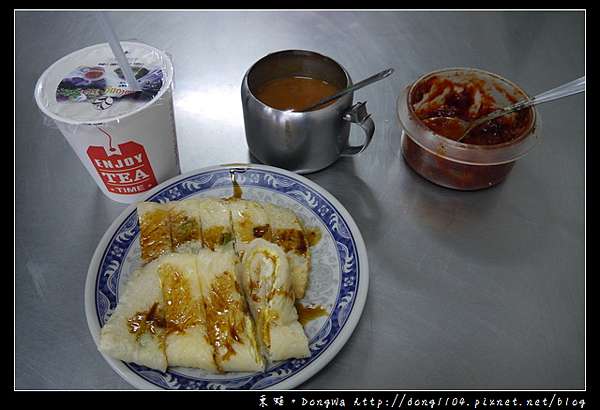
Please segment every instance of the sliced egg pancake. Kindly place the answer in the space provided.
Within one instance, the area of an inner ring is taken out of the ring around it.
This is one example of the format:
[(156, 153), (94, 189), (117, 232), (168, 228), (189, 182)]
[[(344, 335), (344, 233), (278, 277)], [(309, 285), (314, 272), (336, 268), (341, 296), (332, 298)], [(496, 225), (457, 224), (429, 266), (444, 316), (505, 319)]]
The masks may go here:
[(263, 238), (269, 240), (271, 236), (269, 222), (267, 215), (261, 204), (257, 202), (240, 199), (229, 201), (229, 206), (235, 241), (235, 248), (240, 258), (242, 257), (246, 248), (251, 241), (257, 238)]
[(197, 200), (191, 199), (186, 200), (169, 202), (172, 206), (169, 210), (169, 220), (171, 235), (172, 247), (174, 251), (181, 253), (197, 253), (202, 246), (202, 228), (200, 213), (197, 204)]
[(256, 323), (258, 337), (263, 351), (271, 361), (283, 360), (290, 358), (301, 358), (309, 356), (308, 341), (302, 327), (298, 321), (298, 316), (294, 303), (295, 297), (289, 270), (287, 256), (279, 246), (263, 239), (259, 238), (252, 241), (247, 248), (243, 257), (240, 275), (243, 288), (251, 311)]
[(307, 287), (310, 268), (310, 233), (292, 210), (276, 205), (232, 197), (227, 199), (204, 197), (166, 203), (142, 202), (137, 207), (140, 231), (141, 256), (143, 268), (133, 273), (119, 296), (119, 304), (101, 331), (99, 349), (111, 357), (165, 371), (170, 366), (199, 368), (212, 372), (245, 372), (264, 371), (266, 359), (273, 361), (310, 356), (308, 341), (298, 317), (295, 301), (303, 297)]
[(258, 349), (254, 325), (247, 308), (246, 302), (236, 276), (236, 257), (232, 245), (219, 247), (215, 252), (208, 249), (201, 249), (197, 256), (197, 262), (198, 274), (203, 294), (206, 314), (208, 339), (214, 348), (215, 361), (220, 371), (238, 371), (242, 372), (263, 371), (265, 363)]
[(293, 289), (297, 299), (303, 298), (308, 285), (309, 273), (311, 266), (310, 248), (302, 225), (300, 220), (292, 210), (279, 206), (267, 203), (263, 203), (263, 208), (266, 213), (271, 229), (271, 236), (270, 241), (280, 246), (284, 251), (288, 258)]
[(143, 262), (147, 263), (155, 259), (164, 253), (171, 252), (172, 247), (169, 212), (172, 203), (163, 204), (151, 202), (140, 202), (137, 207), (137, 211), (139, 220), (141, 256)]
[(161, 306), (166, 334), (165, 346), (168, 365), (199, 368), (214, 372), (218, 371), (213, 356), (213, 348), (208, 339), (206, 325), (206, 316), (201, 289), (196, 267), (196, 256), (191, 254), (168, 254), (161, 257), (156, 264), (148, 266), (155, 268), (161, 284), (163, 302)]
[(203, 247), (208, 249), (215, 250), (222, 246), (226, 245), (233, 240), (233, 235), (232, 231), (230, 214), (227, 201), (216, 198), (203, 198), (199, 199), (190, 199), (196, 208), (201, 221), (202, 241)]
[(119, 298), (119, 302), (113, 313), (101, 330), (99, 347), (100, 351), (114, 358), (128, 362), (132, 362), (162, 371), (167, 369), (167, 360), (164, 347), (164, 338), (165, 334), (158, 310), (162, 300), (162, 291), (159, 276), (145, 270), (136, 270), (125, 285)]

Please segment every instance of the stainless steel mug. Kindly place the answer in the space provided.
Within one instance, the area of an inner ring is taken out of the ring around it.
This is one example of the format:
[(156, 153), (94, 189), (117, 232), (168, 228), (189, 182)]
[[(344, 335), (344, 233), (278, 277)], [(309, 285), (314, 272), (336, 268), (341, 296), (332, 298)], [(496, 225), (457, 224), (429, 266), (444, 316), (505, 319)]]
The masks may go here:
[[(241, 84), (241, 94), (247, 143), (251, 154), (261, 162), (300, 173), (308, 173), (320, 170), (332, 164), (341, 156), (351, 156), (361, 153), (369, 144), (374, 133), (374, 124), (366, 109), (366, 102), (360, 102), (353, 105), (353, 92), (341, 97), (332, 104), (307, 112), (293, 112), (279, 110), (266, 105), (255, 96), (256, 89), (270, 80), (292, 76), (303, 76), (324, 80), (342, 89), (352, 85), (352, 81), (347, 71), (339, 64), (330, 58), (314, 52), (299, 50), (286, 50), (270, 54), (257, 61), (246, 73)], [(365, 133), (365, 139), (362, 145), (355, 146), (349, 145), (350, 125), (353, 123), (359, 125)]]

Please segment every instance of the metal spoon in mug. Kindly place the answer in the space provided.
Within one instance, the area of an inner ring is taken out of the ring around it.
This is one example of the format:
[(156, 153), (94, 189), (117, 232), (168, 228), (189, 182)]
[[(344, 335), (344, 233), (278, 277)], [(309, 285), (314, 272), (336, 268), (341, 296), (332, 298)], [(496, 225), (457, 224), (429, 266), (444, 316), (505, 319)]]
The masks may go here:
[(562, 98), (585, 91), (585, 76), (577, 79), (537, 95), (530, 99), (522, 100), (518, 102), (497, 110), (485, 116), (470, 122), (465, 121), (461, 119), (453, 117), (433, 117), (426, 120), (430, 123), (434, 123), (440, 120), (447, 124), (451, 123), (452, 127), (456, 127), (462, 130), (462, 134), (456, 133), (461, 137), (455, 140), (458, 142), (465, 138), (471, 130), (478, 126), (494, 119), (528, 107)]
[(316, 103), (302, 109), (298, 110), (293, 110), (293, 112), (303, 112), (312, 110), (315, 108), (332, 101), (346, 94), (354, 91), (364, 87), (382, 79), (388, 76), (393, 73), (394, 69), (390, 68), (372, 76), (351, 86), (332, 95), (324, 98), (320, 100)]

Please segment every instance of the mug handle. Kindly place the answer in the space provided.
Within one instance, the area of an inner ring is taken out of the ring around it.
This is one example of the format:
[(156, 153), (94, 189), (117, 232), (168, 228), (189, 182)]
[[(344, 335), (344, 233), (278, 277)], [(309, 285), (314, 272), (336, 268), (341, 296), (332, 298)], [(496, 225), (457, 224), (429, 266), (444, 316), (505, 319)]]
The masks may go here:
[(365, 134), (365, 142), (361, 145), (352, 146), (350, 145), (346, 146), (340, 155), (343, 156), (353, 156), (359, 154), (365, 150), (370, 143), (374, 134), (375, 126), (370, 114), (367, 113), (366, 106), (366, 102), (358, 102), (349, 109), (343, 116), (343, 120), (357, 124), (361, 127)]

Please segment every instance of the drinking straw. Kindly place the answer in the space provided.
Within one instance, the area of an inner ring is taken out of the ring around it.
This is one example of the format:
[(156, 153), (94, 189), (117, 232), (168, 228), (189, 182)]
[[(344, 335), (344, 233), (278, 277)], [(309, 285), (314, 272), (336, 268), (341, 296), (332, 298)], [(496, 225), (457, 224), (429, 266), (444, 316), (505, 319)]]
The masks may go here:
[(129, 88), (136, 92), (142, 91), (129, 64), (114, 30), (111, 25), (106, 15), (106, 12), (95, 12), (98, 21), (102, 28), (114, 55), (118, 62), (126, 79)]

